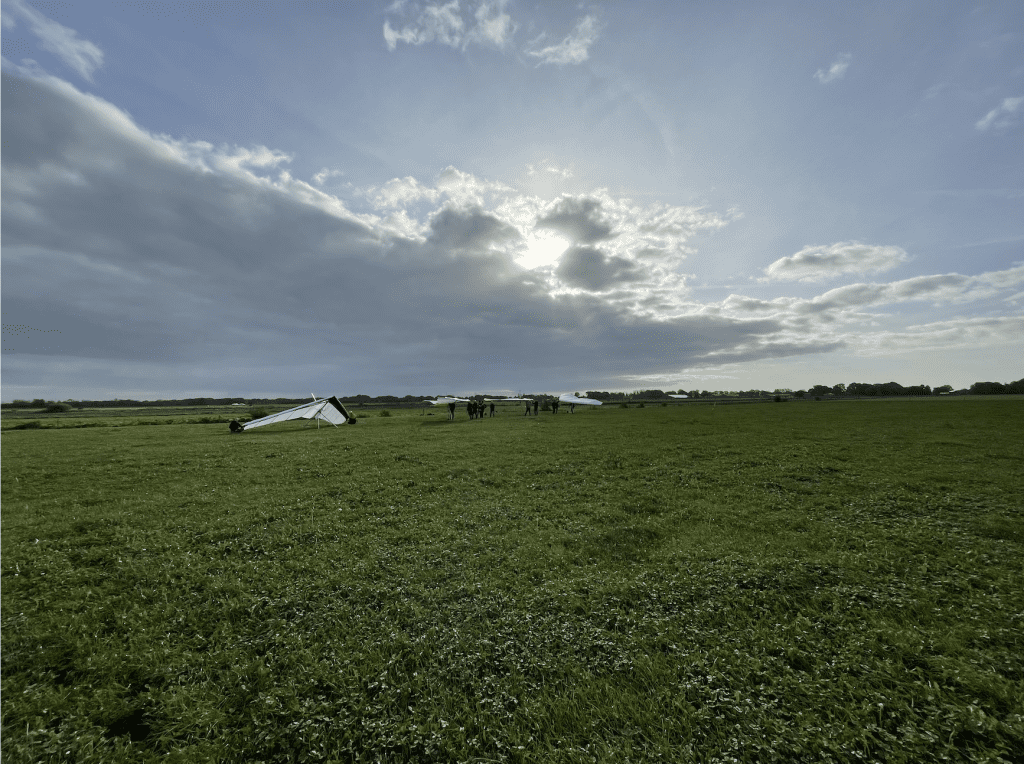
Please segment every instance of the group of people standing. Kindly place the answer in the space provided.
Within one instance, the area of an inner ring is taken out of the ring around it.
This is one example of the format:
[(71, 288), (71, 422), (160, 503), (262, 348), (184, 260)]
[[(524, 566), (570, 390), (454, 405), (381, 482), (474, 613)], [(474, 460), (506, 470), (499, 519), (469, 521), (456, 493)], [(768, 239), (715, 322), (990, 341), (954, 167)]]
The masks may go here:
[[(467, 402), (466, 409), (470, 419), (475, 419), (495, 416), (495, 402), (485, 403), (471, 400)], [(538, 416), (539, 404), (538, 400), (526, 401), (524, 416), (529, 416), (532, 410), (533, 416)], [(455, 402), (447, 403), (448, 411), (448, 419), (454, 421), (457, 407)], [(558, 398), (551, 401), (552, 414), (558, 414), (560, 403)], [(570, 413), (574, 413), (575, 404), (569, 403)]]
[[(484, 418), (488, 413), (488, 408), (487, 404), (470, 400), (467, 404), (467, 409), (470, 419)], [(448, 402), (449, 421), (455, 419), (456, 406), (455, 402)], [(494, 402), (490, 402), (489, 407), (489, 417), (495, 417), (495, 406)]]

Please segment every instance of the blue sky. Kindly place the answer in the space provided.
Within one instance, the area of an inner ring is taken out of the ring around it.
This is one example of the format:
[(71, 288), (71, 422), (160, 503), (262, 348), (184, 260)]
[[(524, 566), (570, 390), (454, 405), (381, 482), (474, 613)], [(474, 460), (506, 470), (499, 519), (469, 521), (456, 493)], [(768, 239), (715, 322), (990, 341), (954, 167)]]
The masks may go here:
[(3, 13), (2, 222), (3, 398), (135, 398), (450, 393), (583, 390), (800, 388), (851, 381), (966, 386), (981, 380), (1008, 382), (1024, 373), (1024, 5), (1018, 2), (588, 3), (75, 2), (4, 0)]

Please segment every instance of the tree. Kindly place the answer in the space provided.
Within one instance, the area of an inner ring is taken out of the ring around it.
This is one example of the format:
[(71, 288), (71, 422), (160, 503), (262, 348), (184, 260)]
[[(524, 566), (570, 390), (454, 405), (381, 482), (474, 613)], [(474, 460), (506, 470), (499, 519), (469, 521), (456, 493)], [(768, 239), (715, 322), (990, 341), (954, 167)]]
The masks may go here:
[(842, 383), (838, 383), (832, 387), (832, 393), (838, 396), (845, 395), (847, 391), (846, 385)]
[(977, 395), (981, 395), (1002, 394), (1006, 392), (1005, 386), (997, 382), (976, 382), (969, 388), (970, 394)]
[(950, 393), (953, 391), (953, 387), (949, 384), (940, 386), (933, 389), (933, 394)]
[(827, 386), (818, 384), (813, 386), (808, 392), (812, 395), (817, 396), (827, 395), (832, 393), (832, 388)]

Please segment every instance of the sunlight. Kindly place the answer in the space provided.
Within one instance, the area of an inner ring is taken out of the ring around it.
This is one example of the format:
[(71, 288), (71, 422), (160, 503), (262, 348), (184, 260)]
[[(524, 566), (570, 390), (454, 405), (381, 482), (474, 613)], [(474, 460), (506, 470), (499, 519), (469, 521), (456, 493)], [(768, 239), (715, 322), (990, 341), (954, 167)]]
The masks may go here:
[(527, 248), (523, 255), (517, 258), (515, 262), (528, 269), (532, 269), (555, 264), (570, 244), (567, 240), (555, 234), (543, 233), (532, 233), (527, 240)]

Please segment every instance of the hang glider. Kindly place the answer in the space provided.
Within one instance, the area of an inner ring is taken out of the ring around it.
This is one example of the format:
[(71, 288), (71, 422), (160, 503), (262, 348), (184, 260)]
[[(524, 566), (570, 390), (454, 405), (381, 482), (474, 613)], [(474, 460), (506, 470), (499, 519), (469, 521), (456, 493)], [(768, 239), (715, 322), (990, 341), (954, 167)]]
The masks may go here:
[(328, 422), (335, 426), (342, 424), (355, 424), (357, 420), (348, 412), (336, 396), (324, 399), (315, 399), (311, 402), (242, 424), (240, 430), (236, 430), (232, 426), (232, 431), (241, 431), (289, 420), (298, 419), (313, 419), (320, 420)]
[(669, 398), (670, 397), (678, 399), (684, 399), (689, 397), (688, 395), (682, 394), (669, 394)]
[(601, 401), (595, 399), (583, 397), (578, 397), (572, 393), (566, 393), (561, 395), (560, 395), (558, 399), (560, 403), (583, 405), (594, 405), (598, 406), (603, 405)]
[(502, 398), (484, 398), (485, 401), (498, 403), (505, 402), (524, 402), (528, 401), (531, 402), (534, 400), (531, 398), (519, 397), (504, 397)]
[(469, 399), (447, 396), (437, 397), (437, 400), (432, 400), (426, 401), (435, 405), (446, 405), (450, 403), (465, 403), (469, 402)]

